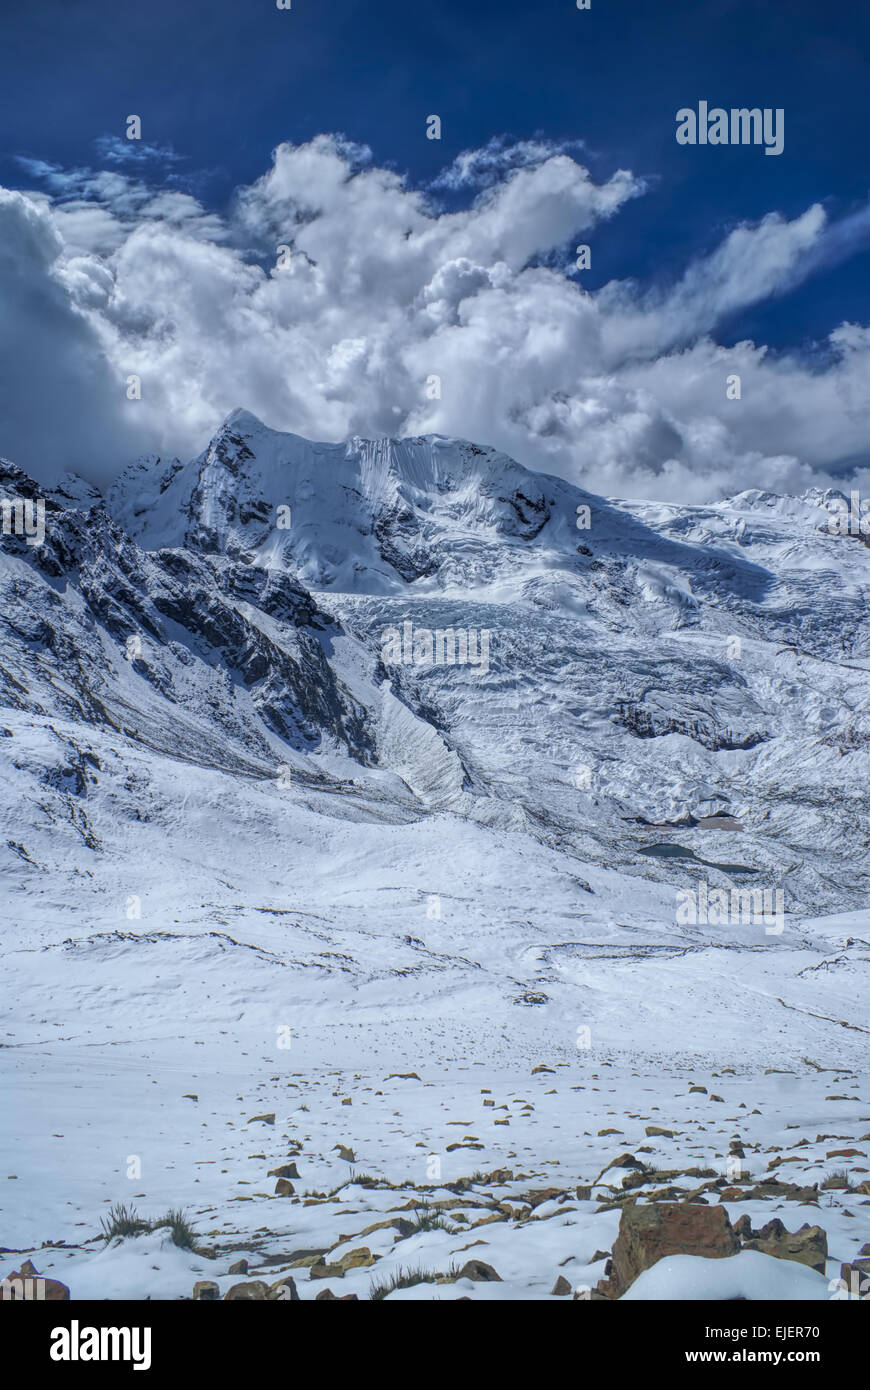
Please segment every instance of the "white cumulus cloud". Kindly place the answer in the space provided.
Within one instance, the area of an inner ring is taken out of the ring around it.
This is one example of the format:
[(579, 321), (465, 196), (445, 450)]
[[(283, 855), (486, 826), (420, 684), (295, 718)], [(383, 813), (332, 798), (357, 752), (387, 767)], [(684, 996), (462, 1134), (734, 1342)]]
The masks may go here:
[[(263, 177), (238, 192), (228, 213), (218, 216), (173, 182), (152, 183), (146, 169), (68, 170), (29, 161), (45, 192), (0, 192), (0, 292), (11, 307), (0, 328), (3, 363), (1, 451), (47, 481), (67, 467), (103, 482), (142, 449), (188, 455), (200, 450), (224, 415), (241, 404), (274, 426), (318, 438), (435, 432), (464, 436), (502, 448), (521, 461), (607, 493), (702, 500), (753, 485), (795, 491), (866, 467), (870, 329), (857, 323), (837, 326), (817, 358), (775, 354), (749, 341), (726, 349), (714, 337), (728, 315), (788, 291), (810, 274), (867, 243), (870, 219), (865, 209), (832, 225), (819, 205), (790, 220), (773, 210), (756, 225), (740, 225), (666, 287), (616, 280), (589, 294), (571, 260), (576, 243), (599, 244), (626, 201), (644, 194), (644, 182), (626, 169), (597, 181), (567, 148), (530, 141), (466, 152), (425, 192), (374, 163), (368, 150), (337, 137), (321, 136), (301, 146), (281, 145)], [(469, 206), (447, 211), (435, 202), (439, 190), (478, 189)], [(141, 401), (125, 399), (129, 375), (141, 378)], [(726, 379), (741, 376), (741, 399), (727, 399)]]

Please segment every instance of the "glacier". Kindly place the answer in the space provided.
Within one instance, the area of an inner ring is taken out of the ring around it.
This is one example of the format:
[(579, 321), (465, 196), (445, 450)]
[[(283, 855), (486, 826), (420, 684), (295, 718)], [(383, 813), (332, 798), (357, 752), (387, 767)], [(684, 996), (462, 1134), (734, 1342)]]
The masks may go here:
[[(0, 497), (45, 502), (43, 544), (13, 533), (0, 536), (5, 1018), (1, 1031), (0, 1239), (7, 1263), (28, 1251), (79, 1297), (182, 1297), (205, 1271), (225, 1290), (229, 1257), (246, 1250), (268, 1269), (319, 1270), (365, 1247), (369, 1258), (333, 1275), (335, 1293), (357, 1292), (413, 1256), (444, 1271), (476, 1237), (502, 1280), (421, 1285), (389, 1296), (546, 1297), (563, 1264), (575, 1288), (593, 1285), (615, 1234), (625, 1169), (606, 1170), (615, 1149), (634, 1149), (683, 1192), (679, 1164), (732, 1180), (728, 1146), (744, 1145), (744, 1180), (769, 1187), (732, 1211), (825, 1225), (832, 1277), (868, 1238), (868, 1041), (870, 660), (867, 655), (870, 552), (865, 537), (831, 533), (832, 492), (783, 498), (754, 489), (702, 507), (601, 498), (480, 444), (437, 436), (315, 443), (235, 410), (196, 459), (138, 458), (104, 494), (76, 476), (47, 492), (10, 462), (0, 461)], [(185, 1206), (210, 1252), (186, 1255), (154, 1235), (103, 1247), (98, 1226), (110, 1203), (133, 1201), (147, 1213)], [(384, 633), (488, 633), (488, 662), (384, 661)], [(685, 920), (678, 903), (702, 887), (705, 894), (781, 894), (781, 930), (748, 913)], [(397, 1201), (450, 1211), (452, 1226), (397, 1235)], [(303, 1178), (291, 1195), (275, 1195), (265, 1167), (295, 1156)], [(854, 1151), (843, 1188), (833, 1139)], [(530, 1205), (530, 1186), (555, 1195)]]

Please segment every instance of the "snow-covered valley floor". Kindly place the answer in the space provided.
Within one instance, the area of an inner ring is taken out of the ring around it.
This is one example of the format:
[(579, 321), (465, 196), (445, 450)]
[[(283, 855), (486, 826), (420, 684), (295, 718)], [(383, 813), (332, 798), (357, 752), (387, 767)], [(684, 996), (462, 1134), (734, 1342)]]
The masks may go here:
[[(866, 786), (870, 767), (869, 548), (825, 531), (823, 499), (749, 495), (705, 509), (607, 503), (477, 446), (439, 438), (313, 445), (235, 411), (203, 455), (185, 466), (144, 460), (106, 501), (75, 479), (49, 499), (43, 547), (4, 535), (0, 549), (0, 854), (5, 886), (0, 953), (0, 1276), (31, 1263), (83, 1298), (189, 1299), (196, 1281), (270, 1283), (291, 1272), (301, 1297), (371, 1295), (405, 1299), (584, 1297), (604, 1278), (625, 1204), (685, 1200), (694, 1211), (723, 1206), (751, 1247), (717, 1260), (682, 1250), (639, 1274), (626, 1298), (832, 1298), (841, 1269), (870, 1243), (870, 865)], [(382, 633), (408, 624), (491, 633), (489, 667), (388, 665)], [(150, 1222), (183, 1209), (198, 1248), (175, 1245), (163, 1227), (105, 1242), (100, 1229), (120, 1203)], [(758, 1248), (753, 1233), (777, 1218), (789, 1233), (821, 1226), (828, 1254), (805, 1262)], [(774, 918), (707, 913), (710, 896), (756, 889), (782, 901)], [(5, 463), (0, 482), (19, 493), (36, 485)], [(290, 500), (293, 528), (275, 528), (276, 506)]]

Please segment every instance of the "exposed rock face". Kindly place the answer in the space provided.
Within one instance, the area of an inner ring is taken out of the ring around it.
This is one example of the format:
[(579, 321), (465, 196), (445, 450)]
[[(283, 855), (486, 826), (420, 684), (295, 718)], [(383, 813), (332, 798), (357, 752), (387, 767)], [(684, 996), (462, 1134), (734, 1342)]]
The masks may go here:
[(666, 1256), (685, 1253), (712, 1258), (723, 1258), (737, 1253), (740, 1246), (724, 1207), (685, 1203), (654, 1203), (647, 1205), (632, 1205), (623, 1209), (617, 1238), (614, 1244), (610, 1277), (599, 1285), (599, 1291), (611, 1298), (619, 1298), (640, 1274)]
[[(45, 543), (35, 548), (14, 533), (2, 536), (2, 548), (24, 562), (4, 600), (7, 620), (17, 637), (28, 646), (27, 681), (17, 682), (11, 669), (0, 673), (0, 696), (4, 703), (40, 714), (55, 712), (84, 723), (120, 727), (147, 740), (150, 730), (133, 726), (128, 692), (119, 676), (125, 664), (183, 717), (207, 706), (219, 732), (245, 746), (250, 755), (277, 761), (267, 739), (246, 719), (234, 685), (247, 694), (263, 727), (302, 752), (317, 748), (325, 736), (335, 740), (360, 763), (372, 763), (374, 744), (366, 713), (337, 680), (324, 648), (342, 632), (294, 577), (232, 555), (172, 548), (143, 551), (109, 516), (103, 505), (66, 507), (58, 494), (45, 498)], [(38, 485), (13, 466), (0, 460), (0, 490), (24, 497), (40, 496)], [(183, 724), (175, 733), (183, 741)]]
[(752, 1231), (751, 1237), (745, 1240), (743, 1249), (754, 1250), (780, 1258), (793, 1260), (806, 1265), (824, 1275), (827, 1258), (827, 1235), (819, 1226), (804, 1225), (794, 1234), (789, 1233), (780, 1219), (773, 1219), (758, 1231)]

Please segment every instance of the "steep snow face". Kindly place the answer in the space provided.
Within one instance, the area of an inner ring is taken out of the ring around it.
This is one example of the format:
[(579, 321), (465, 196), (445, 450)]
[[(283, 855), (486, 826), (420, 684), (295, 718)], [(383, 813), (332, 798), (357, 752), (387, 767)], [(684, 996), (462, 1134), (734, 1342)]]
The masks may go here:
[(141, 460), (116, 484), (109, 506), (145, 547), (180, 545), (241, 555), (267, 567), (290, 567), (309, 587), (356, 593), (390, 594), (413, 582), (423, 591), (452, 591), (462, 596), (500, 579), (515, 593), (520, 579), (514, 567), (536, 574), (544, 565), (528, 546), (548, 525), (545, 554), (569, 555), (575, 551), (573, 498), (589, 500), (566, 483), (529, 472), (503, 454), (464, 441), (432, 436), (416, 439), (351, 439), (345, 444), (322, 444), (270, 430), (244, 410), (231, 414), (204, 453), (183, 467), (157, 460)]
[[(870, 667), (867, 652), (870, 551), (860, 538), (831, 534), (826, 493), (796, 499), (751, 492), (706, 508), (611, 502), (537, 473), (488, 448), (442, 437), (319, 444), (269, 429), (245, 411), (235, 411), (202, 455), (186, 465), (140, 460), (109, 502), (147, 550), (163, 547), (297, 579), (358, 644), (350, 664), (367, 663), (367, 693), (382, 765), (395, 771), (426, 800), (481, 818), (521, 824), (549, 840), (567, 837), (576, 853), (671, 883), (677, 861), (690, 877), (706, 870), (721, 888), (735, 881), (783, 891), (789, 912), (847, 909), (870, 885), (864, 794), (870, 745)], [(487, 645), (487, 660), (473, 664), (426, 662), (426, 633), (464, 632)], [(724, 841), (697, 823), (715, 812), (732, 814), (740, 826)], [(411, 634), (390, 662), (388, 634)]]

